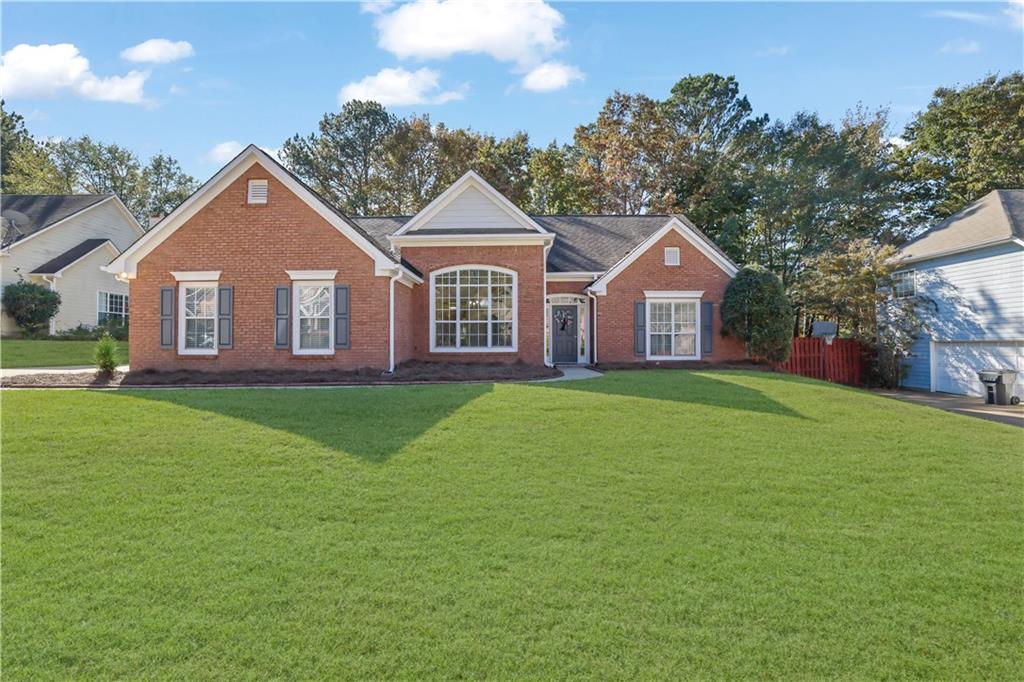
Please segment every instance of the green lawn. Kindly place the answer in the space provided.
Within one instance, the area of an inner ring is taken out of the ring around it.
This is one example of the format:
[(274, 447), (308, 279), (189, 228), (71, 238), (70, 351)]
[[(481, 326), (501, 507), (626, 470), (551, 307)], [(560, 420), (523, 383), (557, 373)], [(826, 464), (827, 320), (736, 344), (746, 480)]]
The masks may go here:
[(202, 679), (645, 678), (1023, 678), (1024, 431), (807, 380), (768, 373), (650, 371), (613, 373), (599, 380), (575, 383), (293, 390), (13, 391), (3, 392), (3, 662), (5, 678)]
[[(6, 368), (56, 367), (63, 366), (90, 365), (94, 363), (93, 354), (97, 341), (33, 339), (0, 339), (0, 366)], [(128, 342), (118, 342), (118, 364), (128, 363)]]

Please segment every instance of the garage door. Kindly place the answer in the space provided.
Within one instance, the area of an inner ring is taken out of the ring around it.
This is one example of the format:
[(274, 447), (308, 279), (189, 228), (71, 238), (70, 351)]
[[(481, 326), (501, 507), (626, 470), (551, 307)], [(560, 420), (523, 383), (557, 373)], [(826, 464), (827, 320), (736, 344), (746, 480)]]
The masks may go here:
[[(934, 370), (935, 374), (935, 390), (942, 392), (982, 396), (983, 388), (977, 377), (977, 371), (984, 369), (999, 368), (1009, 368), (1024, 373), (1024, 342), (1014, 342), (943, 342), (935, 344)], [(1018, 378), (1014, 388), (1014, 395), (1024, 396), (1024, 374)]]

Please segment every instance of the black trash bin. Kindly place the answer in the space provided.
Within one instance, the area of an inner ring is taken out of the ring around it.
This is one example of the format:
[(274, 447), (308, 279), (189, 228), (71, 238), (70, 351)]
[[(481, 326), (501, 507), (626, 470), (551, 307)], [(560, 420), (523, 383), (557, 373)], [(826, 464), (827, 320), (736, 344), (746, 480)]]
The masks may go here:
[(986, 404), (1010, 405), (1019, 403), (1019, 399), (1012, 395), (1012, 389), (1017, 377), (1017, 371), (1006, 369), (979, 370), (978, 377), (985, 387)]

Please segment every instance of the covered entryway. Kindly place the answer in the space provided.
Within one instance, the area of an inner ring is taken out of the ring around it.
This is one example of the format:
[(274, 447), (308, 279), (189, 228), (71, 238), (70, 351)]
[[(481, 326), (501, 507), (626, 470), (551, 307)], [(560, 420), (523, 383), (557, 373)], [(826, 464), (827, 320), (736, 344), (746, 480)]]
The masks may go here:
[(546, 359), (549, 364), (589, 364), (589, 343), (588, 298), (577, 294), (552, 294), (547, 297), (545, 320)]
[[(983, 396), (983, 387), (977, 376), (977, 372), (984, 369), (1015, 369), (1024, 375), (1024, 341), (980, 341), (976, 342), (960, 341), (934, 342), (932, 346), (932, 390), (940, 392), (977, 396)], [(1014, 387), (1014, 395), (1024, 396), (1024, 376), (1019, 376)]]

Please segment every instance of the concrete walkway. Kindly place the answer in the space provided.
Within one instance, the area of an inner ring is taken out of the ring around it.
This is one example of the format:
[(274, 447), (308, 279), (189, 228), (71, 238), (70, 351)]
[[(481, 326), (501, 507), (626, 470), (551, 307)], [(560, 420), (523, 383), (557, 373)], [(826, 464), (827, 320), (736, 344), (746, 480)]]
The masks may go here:
[[(95, 365), (80, 365), (78, 366), (52, 367), (30, 368), (10, 368), (0, 369), (0, 377), (5, 377), (31, 375), (60, 374), (73, 373), (85, 373), (97, 371)], [(122, 365), (115, 368), (117, 371), (126, 372), (130, 369), (128, 365)]]
[(979, 397), (906, 390), (876, 390), (875, 393), (883, 396), (964, 415), (1024, 428), (1024, 405), (990, 405), (985, 403), (983, 398)]
[(558, 366), (557, 368), (563, 372), (562, 376), (536, 380), (535, 383), (555, 382), (593, 379), (603, 376), (600, 372), (584, 367), (571, 365), (569, 366)]

